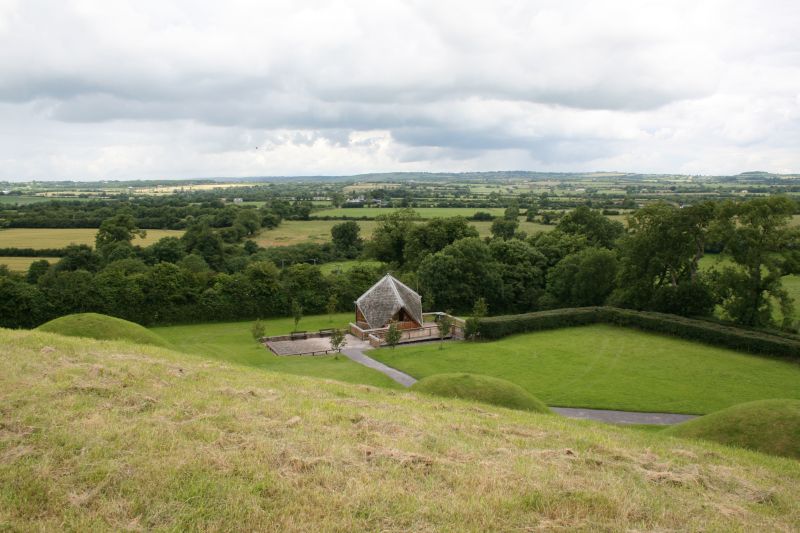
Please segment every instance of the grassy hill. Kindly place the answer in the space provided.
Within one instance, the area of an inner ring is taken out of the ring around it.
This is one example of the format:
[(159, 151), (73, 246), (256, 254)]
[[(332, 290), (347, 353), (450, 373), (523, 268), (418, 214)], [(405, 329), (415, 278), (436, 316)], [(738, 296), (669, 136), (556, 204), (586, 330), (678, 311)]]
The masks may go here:
[(732, 446), (742, 447), (772, 454), (800, 459), (800, 400), (773, 399), (744, 403), (668, 428), (664, 432), (668, 435), (709, 440)]
[(125, 342), (91, 341), (38, 332), (0, 330), (0, 530), (229, 530), (232, 523), (242, 530), (407, 531), (472, 531), (540, 529), (585, 530), (659, 530), (774, 531), (800, 528), (800, 462), (743, 450), (467, 402), (268, 372)]
[(370, 356), (417, 378), (451, 372), (465, 372), (493, 376), (513, 382), (551, 406), (603, 408), (623, 410), (704, 414), (748, 401), (772, 398), (800, 398), (800, 365), (725, 349), (663, 335), (601, 324), (569, 328), (516, 335), (492, 342), (471, 343), (463, 342), (447, 343), (442, 351), (436, 345), (426, 344), (371, 351)]
[(510, 408), (542, 413), (550, 413), (549, 409), (545, 404), (517, 385), (506, 380), (485, 376), (462, 373), (452, 373), (450, 374), (440, 374), (427, 377), (417, 382), (410, 389), (414, 391), (437, 396), (466, 399)]
[(165, 347), (171, 347), (168, 341), (159, 335), (136, 323), (110, 316), (96, 313), (79, 313), (60, 317), (41, 325), (37, 329), (45, 332), (77, 337), (84, 337), (102, 340), (125, 340), (141, 344), (147, 344)]

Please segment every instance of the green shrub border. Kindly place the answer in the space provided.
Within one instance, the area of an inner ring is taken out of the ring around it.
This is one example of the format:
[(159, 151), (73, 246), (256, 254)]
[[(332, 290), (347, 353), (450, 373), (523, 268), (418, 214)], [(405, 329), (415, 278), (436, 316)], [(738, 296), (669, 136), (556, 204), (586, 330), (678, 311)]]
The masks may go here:
[(800, 341), (794, 339), (755, 330), (750, 330), (708, 321), (667, 314), (609, 307), (587, 307), (583, 308), (567, 308), (516, 315), (507, 315), (482, 318), (479, 322), (480, 338), (487, 340), (494, 340), (519, 333), (601, 323), (611, 324), (665, 334), (751, 353), (778, 357), (800, 362)]

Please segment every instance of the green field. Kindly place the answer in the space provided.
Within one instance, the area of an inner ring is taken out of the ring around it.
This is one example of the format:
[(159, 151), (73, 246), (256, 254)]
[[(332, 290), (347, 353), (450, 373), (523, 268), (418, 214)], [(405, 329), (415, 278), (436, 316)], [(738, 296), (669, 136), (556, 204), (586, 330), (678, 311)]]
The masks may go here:
[[(97, 229), (89, 228), (71, 228), (67, 229), (39, 228), (14, 228), (0, 230), (0, 248), (10, 247), (40, 249), (55, 248), (62, 248), (70, 244), (87, 244), (93, 246)], [(183, 230), (166, 230), (153, 229), (147, 230), (145, 239), (135, 238), (133, 244), (147, 246), (164, 237), (171, 236), (179, 237), (183, 234)]]
[(0, 195), (0, 204), (9, 205), (27, 205), (35, 203), (46, 202), (51, 200), (54, 198), (50, 198), (41, 196), (16, 196)]
[(354, 260), (350, 261), (339, 261), (321, 264), (320, 269), (324, 275), (339, 271), (341, 272), (345, 272), (355, 267), (362, 266), (372, 268), (380, 266), (382, 264), (380, 261), (368, 260)]
[(420, 379), (438, 373), (464, 372), (489, 375), (515, 382), (550, 406), (583, 407), (643, 411), (703, 414), (746, 401), (770, 398), (800, 398), (800, 365), (741, 353), (665, 336), (606, 325), (593, 325), (512, 336), (498, 341), (482, 343), (455, 342), (446, 344), (444, 350), (439, 350), (437, 343), (371, 351), (370, 356)]
[[(477, 212), (487, 212), (497, 217), (502, 217), (504, 212), (504, 208), (436, 208), (424, 207), (422, 208), (414, 208), (421, 218), (426, 219), (434, 218), (438, 217), (442, 218), (459, 216), (468, 217), (473, 215)], [(322, 217), (326, 216), (337, 217), (368, 217), (373, 218), (381, 215), (385, 215), (400, 210), (400, 208), (390, 208), (365, 207), (361, 208), (332, 208), (315, 211), (312, 215)]]
[[(349, 382), (396, 388), (401, 386), (384, 375), (353, 362), (342, 356), (276, 356), (253, 340), (250, 331), (252, 320), (242, 322), (211, 323), (150, 328), (177, 348), (188, 353), (229, 362), (292, 374), (319, 377)], [(299, 330), (314, 331), (325, 328), (337, 327), (344, 328), (353, 317), (351, 313), (341, 313), (332, 316), (322, 315), (304, 317), (299, 324)], [(294, 324), (291, 318), (264, 320), (267, 336), (286, 334), (292, 331)]]
[(0, 265), (6, 265), (11, 271), (26, 272), (32, 262), (43, 259), (48, 261), (53, 264), (59, 261), (60, 257), (0, 257)]

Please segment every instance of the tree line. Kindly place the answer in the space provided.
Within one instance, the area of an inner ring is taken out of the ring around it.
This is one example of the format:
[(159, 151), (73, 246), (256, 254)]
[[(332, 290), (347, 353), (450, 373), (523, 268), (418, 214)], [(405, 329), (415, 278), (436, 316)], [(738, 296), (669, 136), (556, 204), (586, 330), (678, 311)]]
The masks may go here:
[[(331, 243), (262, 248), (251, 239), (264, 224), (263, 214), (273, 214), (272, 209), (238, 209), (227, 227), (215, 227), (207, 216), (191, 222), (182, 238), (166, 237), (147, 247), (133, 246), (133, 238), (144, 231), (130, 213), (118, 213), (100, 222), (94, 247), (75, 245), (66, 248), (58, 262), (36, 261), (24, 275), (0, 268), (0, 327), (30, 327), (64, 314), (89, 311), (102, 312), (148, 325), (289, 315), (293, 300), (309, 315), (333, 309), (351, 312), (353, 301), (388, 270), (421, 293), (425, 309), (471, 314), (476, 301), (485, 302), (491, 315), (568, 307), (605, 305), (699, 317), (710, 316), (719, 308), (725, 318), (746, 326), (792, 328), (793, 304), (780, 280), (784, 275), (800, 272), (800, 238), (789, 222), (798, 205), (791, 199), (777, 196), (740, 202), (707, 202), (681, 208), (657, 202), (630, 214), (628, 228), (583, 205), (563, 215), (553, 230), (529, 235), (519, 231), (520, 208), (512, 204), (492, 223), (491, 236), (482, 238), (464, 217), (421, 220), (413, 210), (400, 210), (381, 216), (371, 239), (363, 240), (357, 222), (345, 221), (332, 227)], [(309, 262), (319, 263), (367, 256), (386, 265), (378, 268), (362, 267), (326, 275)], [(700, 259), (708, 252), (722, 252), (729, 261), (710, 269), (700, 269)], [(783, 323), (775, 323), (776, 307), (780, 309)]]

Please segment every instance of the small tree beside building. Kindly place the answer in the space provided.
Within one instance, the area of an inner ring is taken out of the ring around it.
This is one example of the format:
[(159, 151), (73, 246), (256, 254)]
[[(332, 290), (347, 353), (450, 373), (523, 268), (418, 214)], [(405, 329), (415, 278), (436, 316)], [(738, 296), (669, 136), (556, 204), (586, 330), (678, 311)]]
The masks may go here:
[(392, 321), (389, 325), (387, 332), (384, 338), (385, 341), (393, 350), (399, 342), (402, 336), (402, 331), (398, 327), (396, 322)]

